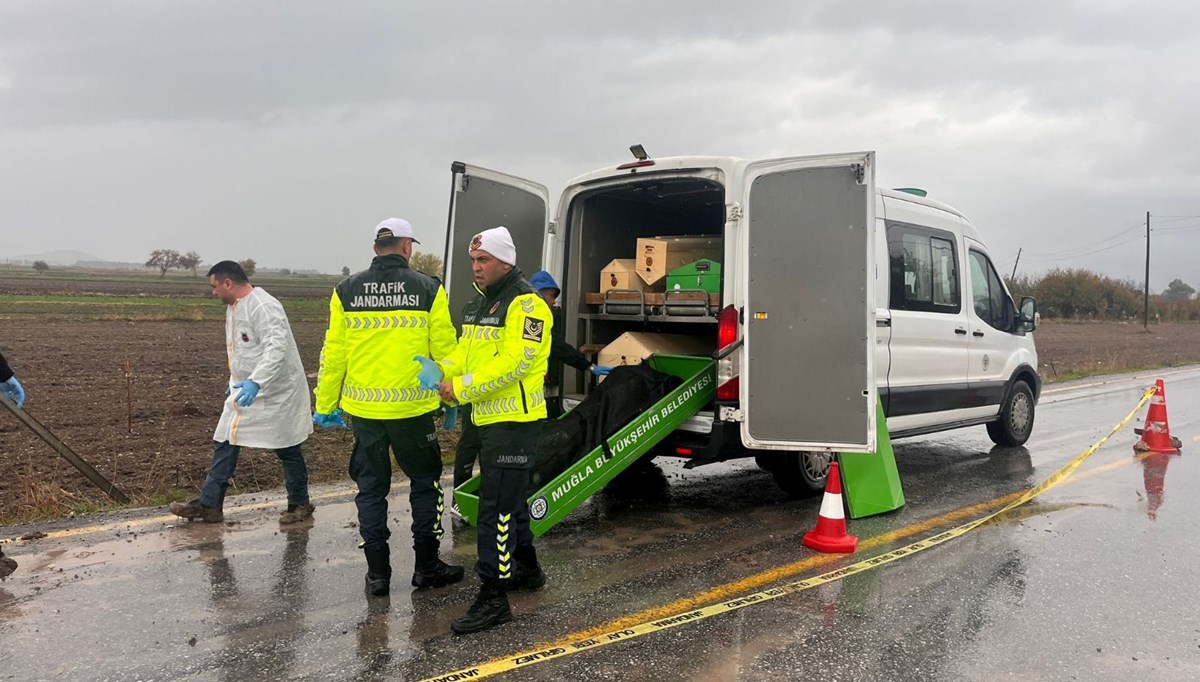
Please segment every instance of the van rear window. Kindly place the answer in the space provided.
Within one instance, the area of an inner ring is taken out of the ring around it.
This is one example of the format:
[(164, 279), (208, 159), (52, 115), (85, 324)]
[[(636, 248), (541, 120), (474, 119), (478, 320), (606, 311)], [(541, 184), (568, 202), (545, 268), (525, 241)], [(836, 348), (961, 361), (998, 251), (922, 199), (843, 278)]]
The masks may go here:
[(887, 227), (889, 257), (890, 309), (958, 314), (961, 309), (958, 263), (953, 235), (937, 230), (904, 224), (892, 224)]

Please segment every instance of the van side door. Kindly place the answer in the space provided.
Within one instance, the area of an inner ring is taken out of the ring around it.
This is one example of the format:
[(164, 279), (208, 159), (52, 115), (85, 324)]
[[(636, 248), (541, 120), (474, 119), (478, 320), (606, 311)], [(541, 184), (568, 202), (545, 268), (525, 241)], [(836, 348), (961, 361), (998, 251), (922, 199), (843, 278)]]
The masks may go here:
[(967, 237), (969, 277), (969, 322), (968, 381), (970, 385), (972, 406), (990, 407), (989, 414), (996, 414), (1003, 399), (1007, 381), (1016, 369), (1018, 344), (1014, 337), (1016, 331), (1015, 306), (983, 245)]
[(512, 236), (517, 252), (517, 267), (528, 277), (542, 268), (543, 255), (548, 232), (549, 194), (545, 186), (522, 178), (455, 161), (452, 165), (452, 189), (444, 261), (444, 285), (447, 291), (451, 315), (456, 327), (461, 328), (463, 308), (475, 294), (474, 278), (468, 253), (473, 236), (484, 230), (499, 226), (505, 226)]
[(888, 252), (888, 297), (891, 320), (889, 348), (890, 362), (885, 401), (890, 432), (919, 429), (955, 420), (957, 415), (949, 414), (964, 404), (968, 391), (967, 372), (968, 324), (963, 305), (962, 278), (962, 244), (957, 231), (961, 223), (956, 216), (918, 204), (885, 199)]

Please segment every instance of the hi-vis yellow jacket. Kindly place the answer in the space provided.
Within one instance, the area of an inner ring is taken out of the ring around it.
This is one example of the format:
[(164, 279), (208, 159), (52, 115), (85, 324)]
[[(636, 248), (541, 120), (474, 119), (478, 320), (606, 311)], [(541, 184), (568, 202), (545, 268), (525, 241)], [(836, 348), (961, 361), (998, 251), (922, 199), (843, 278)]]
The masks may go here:
[(352, 416), (374, 419), (393, 419), (417, 416), (436, 410), (439, 404), (437, 392), (420, 390), (417, 376), (420, 366), (413, 359), (417, 354), (441, 360), (455, 348), (455, 332), (450, 317), (446, 293), (437, 280), (411, 269), (402, 255), (387, 255), (374, 258), (369, 269), (351, 276), (337, 285), (330, 300), (330, 323), (325, 338), (315, 392), (317, 413), (330, 414), (337, 406)]
[(472, 300), (465, 308), (462, 333), (456, 348), (449, 356), (439, 361), (446, 379), (452, 379), (455, 395), (461, 403), (470, 403), (473, 423), (480, 426), (501, 422), (529, 422), (544, 419), (547, 415), (543, 382), (546, 375), (551, 342), (552, 315), (548, 306), (523, 278), (519, 270), (514, 269), (503, 279)]

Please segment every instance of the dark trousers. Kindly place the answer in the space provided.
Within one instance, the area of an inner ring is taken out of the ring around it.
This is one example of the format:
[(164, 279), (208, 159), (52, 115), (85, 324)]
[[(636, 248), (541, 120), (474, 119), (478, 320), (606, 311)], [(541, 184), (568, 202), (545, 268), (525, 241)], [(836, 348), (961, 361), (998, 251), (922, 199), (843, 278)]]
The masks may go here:
[[(205, 506), (221, 508), (228, 488), (230, 479), (234, 476), (241, 447), (225, 442), (214, 442), (213, 461), (198, 499)], [(308, 475), (300, 444), (288, 447), (276, 449), (275, 452), (281, 463), (288, 496), (288, 507), (309, 504), (308, 483)]]
[(526, 495), (533, 457), (541, 431), (541, 422), (520, 423), (503, 422), (479, 427), (481, 476), (476, 573), (484, 580), (507, 579), (511, 577), (516, 548), (533, 545)]
[(355, 498), (363, 550), (386, 550), (390, 532), (387, 525), (388, 500), (392, 475), (389, 447), (399, 466), (411, 482), (409, 498), (413, 523), (411, 530), (415, 543), (439, 543), (443, 533), (441, 518), (444, 507), (444, 496), (439, 482), (442, 466), (432, 413), (401, 419), (379, 420), (353, 417), (355, 443), (348, 471), (360, 490)]
[(472, 478), (474, 465), (479, 456), (481, 447), (478, 428), (472, 423), (471, 406), (467, 404), (461, 406), (459, 412), (459, 419), (463, 425), (461, 435), (456, 449), (453, 476), (453, 485), (456, 489), (463, 483)]

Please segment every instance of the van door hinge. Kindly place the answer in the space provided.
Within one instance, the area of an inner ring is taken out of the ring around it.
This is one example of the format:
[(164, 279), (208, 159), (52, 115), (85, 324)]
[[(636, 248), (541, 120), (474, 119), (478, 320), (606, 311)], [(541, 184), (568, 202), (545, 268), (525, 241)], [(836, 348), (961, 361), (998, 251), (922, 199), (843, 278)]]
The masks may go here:
[(862, 184), (864, 177), (865, 172), (864, 165), (855, 163), (851, 165), (851, 169), (855, 176), (856, 181), (858, 184)]
[(557, 221), (550, 221), (548, 224), (548, 230), (547, 230), (550, 235), (557, 235)]
[(728, 406), (723, 406), (719, 408), (719, 417), (721, 421), (734, 422), (740, 422), (744, 421), (744, 415), (741, 409)]
[(727, 204), (726, 222), (737, 222), (741, 220), (743, 213), (741, 204), (737, 202)]

